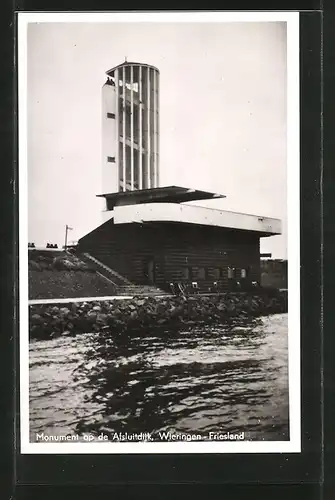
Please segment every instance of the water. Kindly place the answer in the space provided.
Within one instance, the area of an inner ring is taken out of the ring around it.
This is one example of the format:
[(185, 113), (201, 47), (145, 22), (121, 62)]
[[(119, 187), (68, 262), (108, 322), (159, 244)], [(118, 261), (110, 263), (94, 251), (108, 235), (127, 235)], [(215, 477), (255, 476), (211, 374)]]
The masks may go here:
[(130, 433), (167, 431), (200, 434), (206, 437), (210, 431), (216, 432), (245, 433), (245, 440), (288, 440), (287, 314), (279, 314), (218, 327), (188, 327), (181, 331), (152, 331), (126, 339), (114, 336), (110, 332), (85, 334), (74, 337), (65, 336), (46, 341), (30, 341), (30, 440), (36, 441), (36, 433), (57, 436), (76, 433), (82, 436), (87, 433), (96, 436), (102, 432), (110, 436), (114, 432)]

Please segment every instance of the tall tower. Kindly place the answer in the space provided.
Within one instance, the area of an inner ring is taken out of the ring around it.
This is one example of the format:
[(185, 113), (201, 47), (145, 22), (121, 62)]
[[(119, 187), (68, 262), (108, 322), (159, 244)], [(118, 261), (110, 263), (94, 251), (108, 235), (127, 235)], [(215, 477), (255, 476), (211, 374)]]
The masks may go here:
[(102, 131), (103, 193), (113, 193), (121, 191), (144, 189), (159, 187), (159, 70), (150, 65), (126, 61), (106, 72), (107, 80), (102, 89)]

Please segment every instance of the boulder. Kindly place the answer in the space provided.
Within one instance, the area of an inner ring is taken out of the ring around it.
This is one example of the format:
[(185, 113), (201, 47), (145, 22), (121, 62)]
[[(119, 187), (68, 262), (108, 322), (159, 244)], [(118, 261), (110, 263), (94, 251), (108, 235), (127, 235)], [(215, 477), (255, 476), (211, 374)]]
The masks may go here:
[(97, 314), (96, 318), (96, 322), (100, 325), (106, 325), (108, 318), (109, 317), (105, 314), (101, 313), (99, 314)]
[(31, 323), (35, 325), (42, 325), (44, 321), (43, 317), (41, 315), (34, 313), (30, 318)]
[(66, 307), (61, 307), (59, 310), (59, 314), (64, 317), (67, 317), (69, 315), (70, 311), (70, 309)]
[(40, 271), (42, 270), (41, 265), (37, 262), (33, 260), (29, 260), (29, 269), (32, 270)]
[(146, 300), (142, 298), (140, 298), (142, 299), (138, 298), (134, 300), (134, 305), (138, 307), (142, 307), (146, 302)]

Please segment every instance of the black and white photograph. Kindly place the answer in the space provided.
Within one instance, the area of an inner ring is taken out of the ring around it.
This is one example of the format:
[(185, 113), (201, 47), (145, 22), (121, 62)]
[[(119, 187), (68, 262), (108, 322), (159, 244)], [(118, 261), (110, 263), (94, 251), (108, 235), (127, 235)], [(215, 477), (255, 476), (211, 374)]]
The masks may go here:
[(300, 452), (300, 390), (299, 135), (299, 13), (275, 12), (29, 13), (18, 14), (18, 103), (20, 331), (20, 431), (21, 453), (257, 453)]

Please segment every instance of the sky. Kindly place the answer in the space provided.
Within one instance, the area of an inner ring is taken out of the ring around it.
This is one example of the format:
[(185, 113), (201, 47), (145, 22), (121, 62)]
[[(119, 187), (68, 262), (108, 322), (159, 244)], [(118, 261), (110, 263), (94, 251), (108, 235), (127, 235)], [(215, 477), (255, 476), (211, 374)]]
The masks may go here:
[(287, 258), (287, 197), (286, 22), (157, 23), (98, 23), (29, 23), (27, 47), (28, 239), (39, 246), (49, 242), (64, 245), (65, 224), (73, 228), (69, 235), (69, 241), (78, 239), (102, 223), (102, 201), (95, 196), (103, 192), (101, 152), (101, 89), (106, 79), (105, 71), (127, 60), (155, 65), (160, 71), (160, 185), (177, 185), (225, 194), (226, 198), (195, 204), (282, 219), (283, 235), (261, 239), (261, 252), (271, 252), (273, 258)]

